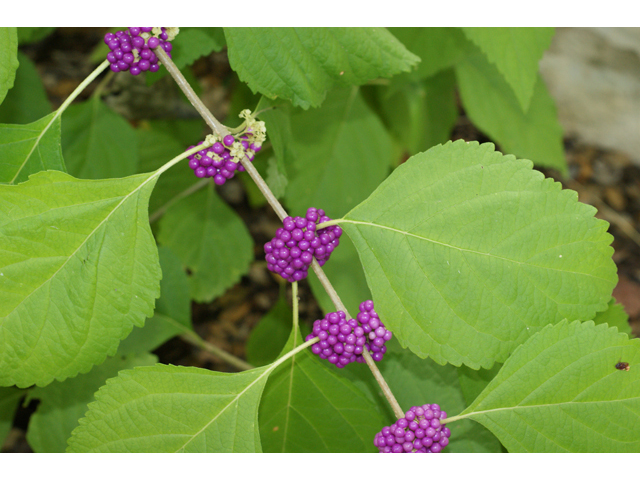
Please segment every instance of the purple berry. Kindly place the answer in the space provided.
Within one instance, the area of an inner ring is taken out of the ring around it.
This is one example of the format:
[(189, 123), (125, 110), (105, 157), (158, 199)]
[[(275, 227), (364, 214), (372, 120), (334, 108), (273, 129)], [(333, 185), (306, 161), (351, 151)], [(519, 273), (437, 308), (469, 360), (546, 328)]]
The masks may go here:
[(224, 145), (228, 146), (232, 146), (235, 141), (234, 137), (231, 135), (226, 135), (223, 140)]
[[(381, 453), (438, 453), (449, 444), (450, 430), (440, 425), (436, 428), (430, 426), (425, 430), (421, 428), (422, 424), (430, 425), (434, 418), (441, 415), (439, 406), (435, 409), (427, 404), (420, 407), (412, 407), (405, 413), (405, 417), (400, 419), (392, 425), (385, 427), (375, 435), (373, 442)], [(425, 417), (430, 413), (431, 420)]]

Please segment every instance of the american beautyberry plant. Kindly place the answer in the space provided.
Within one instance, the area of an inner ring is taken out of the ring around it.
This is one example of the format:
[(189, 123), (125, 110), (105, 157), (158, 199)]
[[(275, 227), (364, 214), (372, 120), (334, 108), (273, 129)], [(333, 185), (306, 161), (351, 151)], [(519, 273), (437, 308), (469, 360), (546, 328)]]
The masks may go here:
[[(610, 295), (617, 280), (608, 226), (571, 191), (532, 168), (534, 163), (566, 173), (560, 129), (552, 100), (538, 75), (537, 62), (551, 41), (553, 29), (213, 28), (132, 27), (107, 33), (96, 51), (104, 60), (53, 113), (35, 68), (17, 46), (46, 40), (53, 30), (0, 28), (0, 369), (0, 440), (6, 436), (19, 402), (40, 401), (28, 424), (27, 440), (35, 452), (378, 452), (389, 453), (488, 452), (640, 452), (640, 343), (629, 336), (627, 317)], [(246, 345), (246, 362), (206, 342), (192, 330), (190, 302), (210, 302), (239, 281), (255, 260), (291, 291), (292, 307), (282, 298), (254, 329)], [(116, 77), (134, 75), (156, 88), (160, 77), (170, 75), (203, 120), (149, 120), (129, 123), (103, 101)], [(192, 87), (190, 66), (197, 58), (225, 48), (236, 81), (232, 104), (242, 123), (226, 126), (212, 115)], [(217, 189), (236, 176), (256, 203), (259, 195), (283, 222), (272, 238), (257, 247), (240, 217), (218, 196)], [(228, 361), (236, 373), (160, 364), (151, 352), (175, 335)], [(469, 119), (497, 144), (448, 140), (457, 116), (456, 91)], [(324, 317), (299, 319), (298, 282), (307, 282), (325, 313)], [(76, 101), (93, 81), (100, 82), (88, 99)]]

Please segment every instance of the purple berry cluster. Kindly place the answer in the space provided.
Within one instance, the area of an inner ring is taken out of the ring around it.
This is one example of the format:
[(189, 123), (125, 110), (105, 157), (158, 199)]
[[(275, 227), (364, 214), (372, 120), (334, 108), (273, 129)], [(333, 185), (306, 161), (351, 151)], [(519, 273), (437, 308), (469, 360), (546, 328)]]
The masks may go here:
[(110, 63), (110, 69), (115, 72), (128, 71), (133, 75), (138, 75), (143, 71), (156, 72), (159, 68), (158, 58), (152, 50), (160, 45), (169, 56), (172, 48), (165, 26), (160, 28), (159, 36), (152, 36), (153, 27), (130, 27), (125, 31), (119, 31), (115, 33), (107, 33), (103, 39), (111, 51), (107, 54), (107, 58)]
[(283, 227), (278, 229), (274, 238), (265, 244), (264, 248), (266, 256), (267, 266), (269, 270), (276, 273), (291, 282), (299, 281), (307, 277), (308, 269), (314, 257), (321, 266), (328, 260), (332, 252), (339, 244), (339, 239), (342, 234), (342, 230), (337, 224), (316, 231), (317, 224), (331, 220), (322, 209), (309, 208), (305, 217), (286, 217), (283, 221)]
[[(237, 155), (241, 152), (252, 162), (255, 155), (262, 148), (251, 143), (247, 135), (243, 135), (240, 142), (236, 142), (236, 139), (231, 135), (227, 135), (220, 141), (215, 142), (213, 145), (189, 156), (189, 165), (194, 171), (195, 175), (199, 178), (213, 178), (216, 185), (221, 185), (234, 176), (236, 171), (245, 171), (244, 167), (234, 159), (232, 152)], [(190, 146), (187, 150), (195, 147)], [(238, 149), (238, 143), (241, 149)], [(199, 142), (199, 145), (204, 142)]]
[(364, 361), (362, 354), (367, 339), (364, 330), (355, 319), (346, 320), (346, 315), (343, 311), (328, 313), (322, 320), (315, 320), (313, 327), (313, 333), (306, 337), (306, 341), (317, 337), (321, 340), (311, 347), (313, 353), (335, 365), (339, 368), (344, 368), (346, 365), (355, 361)]
[(420, 406), (414, 406), (405, 413), (405, 417), (400, 419), (392, 425), (384, 427), (374, 438), (374, 444), (381, 453), (439, 453), (448, 445), (451, 432), (446, 426), (442, 426), (440, 421), (447, 417), (446, 412), (441, 411), (438, 404), (427, 404)]
[(368, 338), (367, 347), (372, 357), (376, 361), (381, 361), (386, 350), (385, 343), (392, 338), (392, 332), (386, 329), (374, 309), (374, 304), (372, 300), (368, 300), (360, 304), (357, 319)]
[(306, 341), (318, 337), (320, 341), (311, 347), (312, 352), (340, 368), (356, 361), (360, 363), (364, 363), (363, 350), (366, 346), (375, 361), (381, 361), (386, 350), (384, 343), (392, 338), (392, 333), (386, 329), (373, 308), (373, 300), (368, 300), (360, 304), (360, 312), (356, 319), (346, 320), (346, 315), (343, 311), (329, 313), (323, 319), (314, 321), (312, 333), (306, 337)]

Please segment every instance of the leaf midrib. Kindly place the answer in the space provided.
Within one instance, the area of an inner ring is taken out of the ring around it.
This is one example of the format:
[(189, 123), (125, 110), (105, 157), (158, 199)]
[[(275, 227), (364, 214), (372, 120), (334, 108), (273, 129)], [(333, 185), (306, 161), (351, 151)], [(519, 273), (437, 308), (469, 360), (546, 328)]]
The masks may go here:
[(82, 241), (74, 251), (68, 256), (66, 261), (49, 277), (17, 304), (12, 311), (8, 313), (6, 317), (0, 321), (0, 328), (3, 322), (36, 292), (38, 292), (41, 288), (52, 280), (68, 263), (98, 230), (111, 216), (114, 212), (118, 210), (123, 203), (155, 177), (160, 175), (159, 170), (151, 174), (146, 180), (128, 194), (123, 197), (123, 198), (112, 210), (92, 231), (88, 233), (84, 241)]
[(179, 448), (179, 449), (174, 452), (177, 453), (184, 450), (187, 445), (209, 427), (213, 423), (232, 405), (237, 402), (243, 394), (266, 375), (268, 376), (275, 367), (271, 366), (270, 368), (266, 368), (263, 372), (244, 389), (235, 396), (225, 407), (220, 410), (220, 412), (202, 427), (199, 431), (192, 435), (190, 439)]
[(47, 124), (41, 132), (36, 138), (36, 140), (30, 151), (26, 157), (23, 163), (20, 165), (18, 170), (15, 175), (9, 183), (13, 184), (19, 175), (30, 158), (43, 137), (50, 127), (60, 115), (60, 110), (57, 110), (53, 116), (50, 122), (47, 123)]
[(459, 416), (456, 420), (460, 420), (472, 417), (476, 415), (483, 415), (488, 416), (493, 413), (506, 410), (516, 410), (540, 408), (548, 408), (559, 407), (567, 405), (604, 404), (609, 404), (617, 402), (640, 401), (640, 397), (628, 397), (628, 398), (609, 400), (599, 400), (579, 402), (571, 401), (547, 404), (525, 405), (519, 405), (492, 409), (472, 412)]
[[(525, 265), (548, 270), (566, 273), (568, 271), (546, 266), (531, 264), (500, 256), (486, 252), (482, 252), (464, 248), (441, 242), (388, 226), (374, 223), (347, 219), (342, 219), (335, 223), (348, 223), (356, 225), (362, 225), (375, 228), (379, 228), (395, 232), (406, 236), (415, 238), (463, 252), (485, 256), (517, 264), (518, 265)], [(577, 275), (581, 275), (601, 280), (607, 281), (609, 279), (582, 272), (570, 272)]]

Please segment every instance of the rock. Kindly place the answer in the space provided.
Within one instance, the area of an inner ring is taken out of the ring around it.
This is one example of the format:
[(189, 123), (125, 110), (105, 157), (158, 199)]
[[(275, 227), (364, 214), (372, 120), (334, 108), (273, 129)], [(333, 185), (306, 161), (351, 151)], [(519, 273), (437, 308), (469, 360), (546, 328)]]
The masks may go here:
[(567, 136), (574, 136), (584, 142), (627, 153), (634, 164), (640, 165), (640, 28), (557, 28), (551, 46), (540, 62), (541, 74), (558, 107), (559, 118)]

